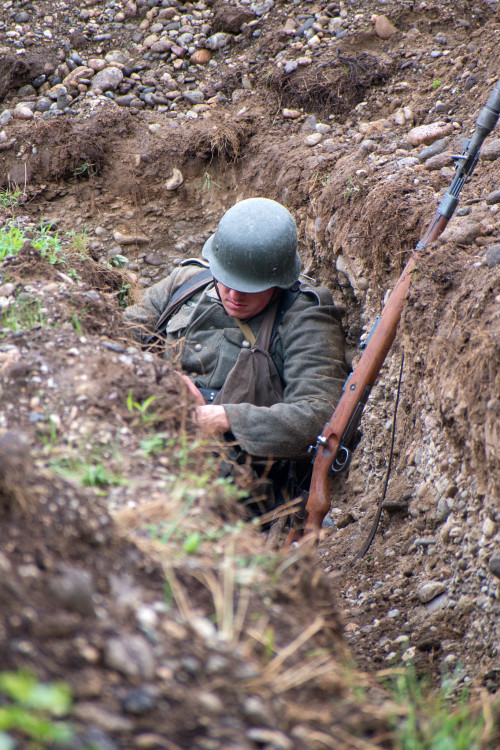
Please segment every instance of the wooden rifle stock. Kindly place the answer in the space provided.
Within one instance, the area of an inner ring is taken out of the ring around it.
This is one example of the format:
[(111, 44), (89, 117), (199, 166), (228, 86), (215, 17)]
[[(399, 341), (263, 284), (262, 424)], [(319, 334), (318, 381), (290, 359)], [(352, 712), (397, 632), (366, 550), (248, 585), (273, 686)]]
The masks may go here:
[(331, 418), (318, 438), (309, 495), (300, 527), (292, 526), (285, 543), (285, 548), (305, 535), (317, 539), (323, 520), (330, 507), (330, 473), (341, 470), (348, 465), (350, 447), (366, 401), (396, 335), (403, 307), (416, 266), (418, 252), (439, 237), (445, 228), (457, 205), (459, 192), (471, 174), (478, 160), (480, 148), (484, 139), (494, 128), (500, 114), (500, 81), (498, 81), (485, 106), (481, 111), (477, 120), (475, 130), (462, 155), (455, 156), (456, 173), (448, 191), (440, 203), (434, 218), (411, 255), (366, 343), (362, 357), (346, 382), (343, 393)]

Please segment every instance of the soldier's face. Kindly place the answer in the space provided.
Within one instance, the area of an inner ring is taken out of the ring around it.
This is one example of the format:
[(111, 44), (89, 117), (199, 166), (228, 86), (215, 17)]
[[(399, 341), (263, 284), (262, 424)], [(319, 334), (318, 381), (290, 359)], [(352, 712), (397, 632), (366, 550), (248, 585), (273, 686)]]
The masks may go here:
[(276, 286), (262, 292), (250, 293), (240, 292), (225, 286), (218, 281), (219, 295), (226, 312), (233, 317), (238, 319), (245, 320), (253, 317), (261, 312), (267, 306), (274, 294)]

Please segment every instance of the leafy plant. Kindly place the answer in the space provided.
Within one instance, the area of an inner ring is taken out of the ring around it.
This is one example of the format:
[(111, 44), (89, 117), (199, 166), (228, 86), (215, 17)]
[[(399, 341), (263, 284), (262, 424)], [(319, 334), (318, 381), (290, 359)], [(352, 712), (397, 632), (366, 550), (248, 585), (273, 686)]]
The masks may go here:
[(81, 458), (76, 456), (60, 459), (50, 462), (54, 471), (85, 486), (89, 486), (94, 488), (120, 485), (125, 484), (126, 480), (110, 471), (100, 462), (95, 462), (90, 459)]
[(51, 265), (53, 265), (58, 262), (65, 262), (65, 258), (61, 257), (62, 249), (62, 245), (57, 231), (53, 232), (51, 223), (44, 224), (43, 219), (40, 224), (40, 228), (31, 241), (32, 246), (39, 251), (42, 257), (46, 258)]
[(164, 452), (167, 445), (167, 437), (165, 433), (157, 433), (141, 440), (140, 445), (141, 449), (148, 455), (156, 455), (160, 454)]
[(120, 307), (127, 307), (129, 295), (131, 287), (131, 283), (125, 283), (127, 284), (122, 284), (118, 291), (117, 296), (118, 301)]
[(351, 177), (349, 177), (346, 182), (346, 187), (344, 193), (345, 197), (350, 201), (352, 201), (359, 197), (361, 193), (361, 189), (358, 185), (354, 183)]
[(96, 175), (96, 165), (92, 163), (84, 162), (79, 165), (74, 169), (73, 173), (76, 177), (81, 179), (90, 178)]
[(26, 238), (21, 230), (14, 224), (11, 223), (7, 225), (7, 228), (0, 229), (0, 260), (3, 260), (6, 256), (16, 255), (22, 248)]
[(126, 265), (129, 261), (126, 257), (120, 254), (115, 254), (110, 260), (109, 262), (112, 267), (121, 268)]
[(77, 314), (78, 313), (74, 313), (71, 317), (71, 321), (73, 328), (78, 335), (82, 335), (82, 326)]
[(435, 89), (439, 88), (442, 84), (442, 80), (440, 79), (436, 79), (432, 82), (431, 87), (431, 88)]
[(66, 745), (74, 736), (73, 728), (67, 723), (58, 721), (58, 719), (67, 715), (71, 708), (72, 700), (69, 686), (64, 683), (58, 682), (47, 684), (41, 683), (30, 672), (0, 672), (0, 693), (4, 698), (0, 707), (0, 749), (9, 750), (17, 746), (9, 732), (14, 731), (29, 739), (37, 742), (36, 747), (52, 747), (53, 743)]
[(127, 406), (128, 410), (132, 415), (137, 411), (143, 424), (147, 424), (157, 420), (157, 415), (154, 413), (148, 413), (148, 409), (157, 397), (153, 395), (144, 400), (142, 403), (134, 400), (133, 397), (133, 391), (130, 389), (127, 396)]
[(4, 190), (0, 190), (0, 208), (13, 208), (18, 206), (20, 202), (21, 197), (25, 197), (25, 193), (16, 187), (13, 191), (9, 187)]

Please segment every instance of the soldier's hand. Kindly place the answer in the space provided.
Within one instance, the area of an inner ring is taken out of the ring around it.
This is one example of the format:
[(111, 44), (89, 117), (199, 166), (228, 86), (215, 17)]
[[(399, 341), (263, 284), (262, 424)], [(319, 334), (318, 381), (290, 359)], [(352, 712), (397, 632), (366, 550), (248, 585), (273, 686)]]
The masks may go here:
[(181, 374), (181, 377), (188, 389), (190, 393), (193, 397), (198, 405), (205, 405), (205, 400), (200, 391), (189, 377), (185, 374)]
[(229, 420), (223, 406), (217, 405), (200, 405), (195, 408), (196, 419), (201, 428), (209, 435), (221, 435), (230, 430)]

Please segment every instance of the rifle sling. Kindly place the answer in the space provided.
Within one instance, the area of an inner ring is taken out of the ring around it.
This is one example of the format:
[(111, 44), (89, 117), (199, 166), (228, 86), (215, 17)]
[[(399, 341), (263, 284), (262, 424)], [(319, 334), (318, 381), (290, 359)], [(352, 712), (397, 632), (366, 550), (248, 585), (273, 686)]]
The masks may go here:
[(162, 334), (165, 332), (167, 321), (181, 306), (197, 292), (208, 285), (213, 279), (212, 274), (209, 268), (205, 268), (200, 272), (180, 286), (174, 293), (155, 325), (154, 332)]

